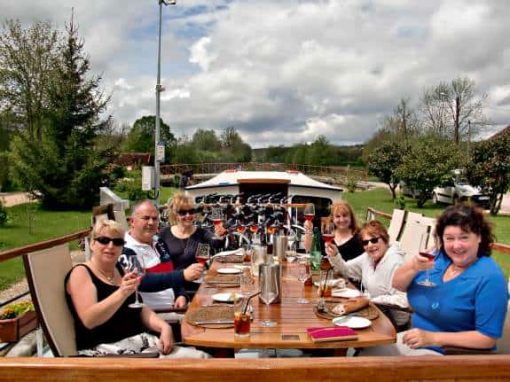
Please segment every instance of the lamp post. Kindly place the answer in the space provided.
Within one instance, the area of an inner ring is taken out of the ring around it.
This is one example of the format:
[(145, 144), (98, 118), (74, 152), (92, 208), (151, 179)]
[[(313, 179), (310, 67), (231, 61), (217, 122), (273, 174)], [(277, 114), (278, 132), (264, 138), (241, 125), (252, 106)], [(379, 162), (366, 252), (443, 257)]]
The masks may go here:
[(162, 20), (162, 5), (175, 5), (177, 0), (158, 0), (159, 6), (159, 19), (158, 42), (157, 69), (156, 99), (156, 113), (155, 128), (154, 175), (154, 202), (157, 208), (159, 206), (160, 180), (160, 162), (164, 160), (164, 145), (161, 144), (160, 140), (160, 93), (165, 90), (160, 83), (161, 71), (161, 42)]

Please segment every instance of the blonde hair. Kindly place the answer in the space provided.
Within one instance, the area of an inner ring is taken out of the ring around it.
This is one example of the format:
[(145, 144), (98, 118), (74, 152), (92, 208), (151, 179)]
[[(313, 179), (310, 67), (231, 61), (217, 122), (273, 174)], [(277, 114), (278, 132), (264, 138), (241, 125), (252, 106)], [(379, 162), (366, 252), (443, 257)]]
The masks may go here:
[(121, 224), (115, 221), (106, 219), (102, 219), (97, 221), (91, 232), (91, 240), (95, 240), (95, 238), (99, 237), (102, 232), (106, 230), (118, 235), (124, 239), (125, 231)]
[(330, 208), (331, 212), (331, 220), (333, 220), (333, 217), (337, 214), (342, 213), (346, 213), (351, 216), (350, 217), (350, 223), (349, 228), (351, 229), (352, 233), (356, 233), (359, 231), (359, 227), (352, 208), (347, 202), (343, 201), (337, 201), (332, 204)]
[(184, 209), (190, 209), (194, 208), (194, 204), (192, 199), (188, 196), (180, 192), (173, 195), (173, 197), (169, 198), (167, 202), (167, 213), (171, 224), (175, 224), (178, 222), (177, 215), (177, 211)]

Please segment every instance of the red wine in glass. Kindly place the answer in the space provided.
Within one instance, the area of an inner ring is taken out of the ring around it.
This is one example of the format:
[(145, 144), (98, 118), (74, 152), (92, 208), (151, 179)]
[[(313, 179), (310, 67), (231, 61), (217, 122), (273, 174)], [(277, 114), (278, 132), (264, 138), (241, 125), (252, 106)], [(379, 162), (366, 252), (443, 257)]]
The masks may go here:
[(237, 232), (243, 234), (246, 230), (246, 226), (242, 225), (238, 225), (236, 228)]
[[(429, 273), (429, 269), (427, 269), (425, 275), (425, 279), (416, 283), (422, 286), (429, 287), (435, 287), (436, 285), (435, 283), (430, 280)], [(427, 258), (429, 262), (433, 261), (435, 257), (435, 254), (431, 252), (420, 251), (419, 254)]]
[(313, 221), (313, 220), (315, 216), (314, 214), (304, 214), (304, 217), (306, 221)]
[(324, 239), (325, 244), (328, 244), (332, 242), (334, 238), (334, 234), (327, 233), (329, 234), (323, 233), (322, 235), (323, 241)]
[(222, 219), (220, 218), (216, 218), (212, 219), (213, 224), (216, 225), (220, 225), (222, 221)]
[(420, 255), (425, 257), (430, 261), (432, 261), (435, 257), (436, 256), (432, 253), (421, 251), (419, 253)]
[(195, 257), (198, 263), (205, 265), (207, 262), (209, 258), (208, 256), (202, 255), (198, 255)]
[(257, 233), (258, 229), (258, 225), (256, 224), (252, 224), (250, 227), (250, 231), (253, 233)]

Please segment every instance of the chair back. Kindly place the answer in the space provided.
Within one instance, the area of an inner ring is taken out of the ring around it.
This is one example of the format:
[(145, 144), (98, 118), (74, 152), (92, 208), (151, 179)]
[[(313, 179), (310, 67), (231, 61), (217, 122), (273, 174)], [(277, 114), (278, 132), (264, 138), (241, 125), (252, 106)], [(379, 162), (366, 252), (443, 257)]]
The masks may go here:
[(510, 354), (510, 302), (509, 300), (507, 310), (507, 314), (505, 320), (503, 331), (503, 335), (497, 342), (497, 353), (500, 354)]
[(416, 221), (412, 221), (408, 220), (405, 225), (403, 229), (402, 234), (400, 238), (400, 245), (401, 249), (405, 252), (405, 256), (406, 260), (415, 255), (421, 250), (426, 249), (429, 238), (430, 232), (430, 228), (428, 225), (422, 224)]
[(30, 292), (45, 336), (54, 356), (72, 356), (77, 354), (75, 339), (74, 321), (66, 303), (64, 282), (66, 274), (72, 267), (72, 261), (67, 243), (23, 255), (23, 260)]
[(405, 214), (405, 210), (399, 209), (394, 209), (392, 215), (389, 227), (388, 228), (388, 232), (390, 240), (390, 243), (398, 240), (401, 231), (404, 224)]

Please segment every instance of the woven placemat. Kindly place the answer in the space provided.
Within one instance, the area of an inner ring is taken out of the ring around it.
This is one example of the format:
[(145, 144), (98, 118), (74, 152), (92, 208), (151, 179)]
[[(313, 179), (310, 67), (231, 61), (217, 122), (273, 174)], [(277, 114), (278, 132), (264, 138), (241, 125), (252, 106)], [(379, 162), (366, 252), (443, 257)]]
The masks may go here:
[(219, 274), (215, 275), (206, 275), (203, 282), (211, 286), (220, 287), (240, 287), (240, 278), (238, 274), (231, 275), (231, 274)]
[[(315, 304), (313, 308), (314, 312), (318, 317), (327, 319), (331, 319), (341, 316), (335, 314), (332, 310), (335, 305), (342, 301), (326, 301), (326, 305), (328, 309), (328, 312), (319, 312)], [(373, 320), (375, 319), (380, 315), (377, 309), (371, 305), (366, 306), (368, 307), (363, 308), (358, 311), (349, 313), (358, 316)]]
[(197, 324), (197, 321), (208, 320), (233, 320), (234, 316), (234, 310), (233, 306), (229, 305), (210, 305), (212, 306), (201, 307), (193, 311), (189, 312), (186, 316), (187, 322), (193, 325), (196, 325), (207, 328), (229, 328), (234, 326), (233, 321), (232, 323), (212, 324)]
[(215, 260), (216, 261), (220, 263), (243, 263), (244, 259), (244, 254), (229, 254), (231, 255), (219, 256), (218, 256), (214, 258)]

